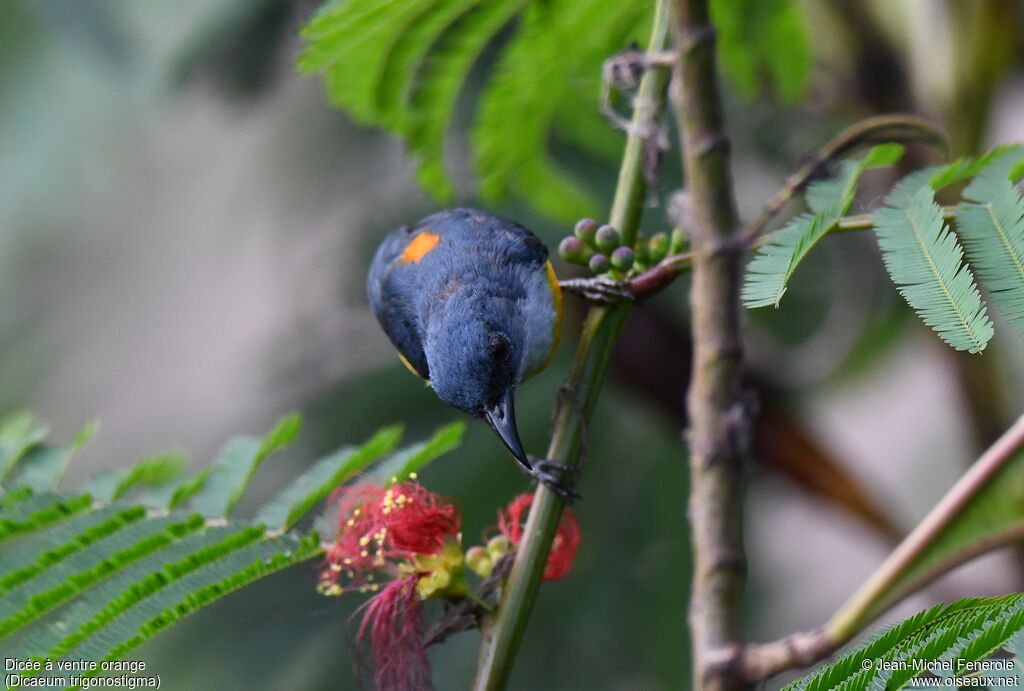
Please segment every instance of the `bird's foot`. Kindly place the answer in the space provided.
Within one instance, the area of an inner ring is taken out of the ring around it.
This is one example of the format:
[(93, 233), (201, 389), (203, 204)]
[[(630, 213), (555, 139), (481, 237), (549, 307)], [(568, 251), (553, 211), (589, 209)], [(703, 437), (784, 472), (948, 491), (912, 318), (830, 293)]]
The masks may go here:
[(599, 277), (561, 280), (559, 285), (563, 291), (575, 294), (592, 303), (604, 305), (618, 304), (624, 302), (636, 302), (636, 297), (630, 289), (628, 281), (612, 281)]
[(564, 463), (543, 459), (532, 458), (529, 458), (534, 469), (528, 473), (539, 482), (544, 484), (557, 494), (567, 503), (583, 498), (575, 488), (575, 482), (578, 471), (573, 467)]

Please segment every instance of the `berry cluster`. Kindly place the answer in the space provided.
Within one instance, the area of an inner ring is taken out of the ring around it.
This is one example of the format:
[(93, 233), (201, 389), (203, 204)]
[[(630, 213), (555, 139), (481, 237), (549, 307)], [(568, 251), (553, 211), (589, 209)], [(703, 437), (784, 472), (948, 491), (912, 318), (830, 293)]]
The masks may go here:
[(573, 235), (565, 237), (559, 244), (559, 254), (566, 262), (588, 267), (595, 274), (610, 274), (612, 278), (621, 278), (632, 272), (639, 273), (645, 271), (662, 260), (667, 256), (681, 251), (684, 243), (684, 236), (681, 229), (676, 229), (671, 236), (665, 233), (657, 233), (649, 238), (638, 232), (634, 246), (624, 245), (621, 233), (611, 225), (601, 225), (592, 219), (583, 219), (576, 224)]

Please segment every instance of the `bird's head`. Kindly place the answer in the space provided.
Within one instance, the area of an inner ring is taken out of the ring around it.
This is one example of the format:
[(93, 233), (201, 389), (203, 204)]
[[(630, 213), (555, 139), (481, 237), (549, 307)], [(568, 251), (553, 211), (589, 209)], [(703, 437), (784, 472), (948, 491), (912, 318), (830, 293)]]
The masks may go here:
[(528, 469), (532, 467), (521, 442), (515, 420), (514, 391), (524, 372), (526, 357), (522, 320), (516, 301), (490, 295), (474, 295), (471, 290), (450, 296), (432, 317), (423, 348), (428, 362), (431, 385), (441, 400), (476, 417), (485, 419), (516, 459)]

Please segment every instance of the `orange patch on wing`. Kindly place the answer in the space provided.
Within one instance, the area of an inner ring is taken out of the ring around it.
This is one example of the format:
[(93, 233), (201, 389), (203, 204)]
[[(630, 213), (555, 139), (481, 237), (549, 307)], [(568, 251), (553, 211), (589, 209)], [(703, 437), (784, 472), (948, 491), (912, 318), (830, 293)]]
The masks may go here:
[(440, 240), (440, 236), (429, 232), (421, 232), (416, 235), (407, 246), (401, 256), (402, 263), (417, 263), (420, 261), (436, 247)]

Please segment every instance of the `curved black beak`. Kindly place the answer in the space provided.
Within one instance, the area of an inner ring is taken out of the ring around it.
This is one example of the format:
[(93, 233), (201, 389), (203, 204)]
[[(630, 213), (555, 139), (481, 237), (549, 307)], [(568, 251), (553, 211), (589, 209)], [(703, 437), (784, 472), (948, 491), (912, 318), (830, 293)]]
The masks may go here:
[(491, 427), (515, 458), (519, 462), (529, 471), (533, 470), (519, 437), (515, 419), (513, 390), (509, 390), (498, 404), (486, 411), (484, 416)]

